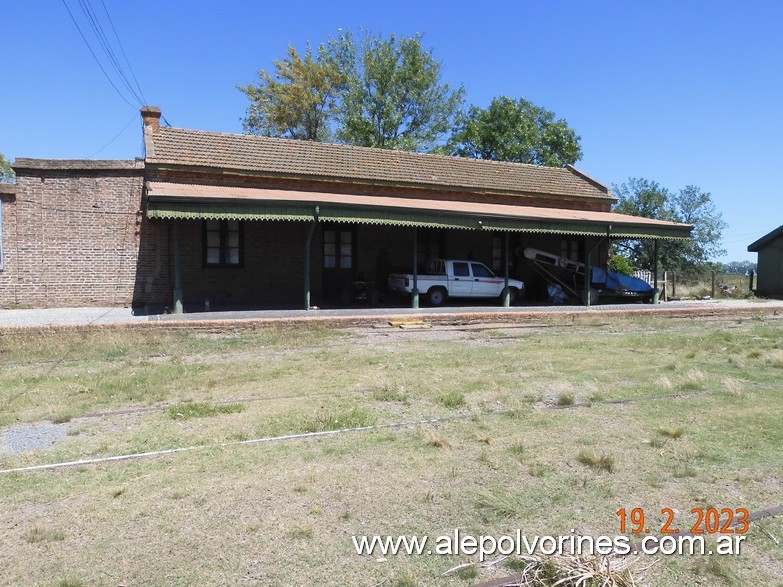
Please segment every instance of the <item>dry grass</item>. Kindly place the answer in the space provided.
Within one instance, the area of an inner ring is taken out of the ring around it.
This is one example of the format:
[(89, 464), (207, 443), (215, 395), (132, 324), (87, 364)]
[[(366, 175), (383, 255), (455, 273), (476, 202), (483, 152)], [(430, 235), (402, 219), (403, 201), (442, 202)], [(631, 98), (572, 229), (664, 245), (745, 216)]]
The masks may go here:
[(424, 445), (437, 448), (449, 448), (452, 444), (450, 439), (439, 431), (431, 430), (426, 430), (423, 436)]
[(605, 471), (611, 473), (614, 469), (614, 458), (604, 453), (600, 454), (585, 450), (579, 452), (577, 459), (580, 463), (596, 470)]
[[(56, 585), (66, 576), (85, 585), (329, 584), (469, 586), (508, 574), (514, 561), (443, 576), (444, 571), (467, 561), (461, 557), (395, 556), (382, 563), (351, 551), (351, 535), (441, 535), (457, 527), (470, 534), (503, 535), (520, 528), (526, 535), (566, 535), (571, 528), (594, 535), (617, 533), (617, 507), (643, 507), (652, 517), (665, 506), (685, 513), (706, 503), (757, 510), (775, 505), (779, 493), (780, 369), (771, 360), (783, 345), (781, 321), (614, 321), (513, 330), (502, 340), (457, 328), (422, 332), (298, 331), (111, 335), (107, 333), (0, 337), (0, 433), (20, 422), (37, 422), (59, 413), (79, 418), (79, 434), (42, 449), (18, 455), (0, 453), (0, 468), (188, 446), (204, 448), (168, 456), (55, 470), (0, 475), (1, 550), (0, 583)], [(708, 575), (715, 584), (733, 573), (737, 584), (774, 584), (783, 573), (778, 546), (753, 525), (743, 557), (726, 557)], [(226, 441), (457, 416), (436, 424), (347, 433), (303, 440), (220, 447)], [(667, 556), (648, 573), (655, 587), (695, 583), (693, 560)], [(551, 410), (556, 394), (570, 389), (575, 395), (630, 400), (623, 404), (596, 403), (588, 410)], [(170, 417), (168, 407), (192, 404), (215, 406), (241, 402), (244, 411), (187, 419)], [(665, 376), (675, 390), (696, 384), (702, 392), (658, 400)], [(64, 538), (30, 542), (24, 536), (32, 528), (64, 532)], [(655, 433), (648, 443), (642, 434), (673, 426), (687, 431), (676, 439)], [(783, 537), (783, 520), (770, 519), (768, 533)], [(458, 410), (441, 401), (450, 394), (466, 398)], [(574, 462), (580, 449), (597, 465)], [(751, 348), (765, 349), (758, 359), (745, 358)], [(611, 476), (601, 458), (613, 459)]]
[[(505, 583), (503, 587), (588, 587), (592, 586), (611, 587), (635, 587), (641, 584), (644, 574), (652, 564), (642, 567), (637, 559), (631, 557), (585, 556), (552, 556), (520, 555), (503, 562), (518, 572), (513, 579)], [(457, 572), (475, 568), (480, 565), (473, 564), (460, 567)]]

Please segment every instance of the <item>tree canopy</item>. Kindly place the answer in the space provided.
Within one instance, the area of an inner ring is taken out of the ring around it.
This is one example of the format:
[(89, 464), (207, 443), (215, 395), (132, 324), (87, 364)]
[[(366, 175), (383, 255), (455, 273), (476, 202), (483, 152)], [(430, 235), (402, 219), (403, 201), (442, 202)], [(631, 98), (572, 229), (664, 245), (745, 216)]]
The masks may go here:
[(250, 100), (243, 123), (244, 129), (249, 133), (288, 138), (320, 141), (332, 138), (333, 121), (336, 114), (338, 97), (346, 82), (345, 74), (340, 70), (335, 61), (326, 57), (322, 46), (314, 59), (309, 44), (302, 58), (294, 47), (289, 46), (287, 57), (275, 62), (275, 77), (263, 70), (258, 71), (259, 83), (238, 87)]
[(402, 150), (429, 151), (451, 132), (463, 100), (463, 87), (453, 89), (441, 80), (441, 63), (434, 58), (432, 50), (423, 47), (421, 34), (408, 38), (393, 35), (385, 38), (365, 32), (359, 42), (349, 31), (320, 45), (315, 56), (309, 45), (303, 57), (291, 46), (286, 58), (275, 62), (275, 76), (260, 70), (258, 83), (238, 87), (250, 101), (243, 123), (247, 132), (271, 136), (313, 140), (336, 140), (349, 144)]
[(463, 101), (464, 91), (462, 87), (454, 89), (441, 80), (441, 63), (434, 58), (432, 50), (423, 48), (421, 33), (409, 38), (390, 36), (386, 39), (366, 32), (359, 42), (354, 41), (353, 35), (348, 32), (327, 44), (330, 55), (347, 75), (347, 83), (340, 108), (338, 137), (345, 143), (364, 146), (417, 151), (431, 150), (453, 130), (456, 118)]
[[(676, 192), (671, 192), (653, 180), (630, 178), (626, 183), (613, 186), (613, 191), (619, 199), (613, 211), (621, 213), (694, 225), (691, 241), (662, 241), (659, 245), (659, 262), (664, 269), (677, 271), (683, 274), (695, 274), (705, 268), (712, 258), (725, 254), (721, 244), (722, 232), (727, 226), (712, 200), (711, 194), (702, 191), (698, 186), (690, 185)], [(617, 252), (627, 257), (636, 268), (652, 269), (654, 261), (654, 242), (641, 240), (637, 241), (622, 241), (615, 246)]]
[(503, 96), (495, 98), (487, 109), (472, 106), (457, 132), (453, 136), (445, 150), (453, 155), (491, 160), (506, 161), (552, 166), (562, 166), (576, 163), (582, 156), (580, 138), (564, 119), (556, 119), (554, 113), (522, 98), (516, 100)]
[(7, 161), (2, 153), (0, 153), (0, 183), (10, 183), (14, 182), (15, 178), (15, 174), (9, 162)]

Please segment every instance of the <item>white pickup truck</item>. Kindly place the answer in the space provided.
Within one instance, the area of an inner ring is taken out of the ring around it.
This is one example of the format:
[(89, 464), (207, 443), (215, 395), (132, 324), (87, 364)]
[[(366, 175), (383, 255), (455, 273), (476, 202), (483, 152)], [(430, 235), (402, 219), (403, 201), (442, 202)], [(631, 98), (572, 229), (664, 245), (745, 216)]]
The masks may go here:
[[(433, 259), (429, 262), (426, 274), (417, 276), (417, 285), (419, 292), (425, 295), (429, 304), (435, 306), (443, 304), (448, 297), (465, 298), (491, 298), (501, 296), (505, 285), (504, 277), (496, 275), (482, 263), (474, 261)], [(400, 293), (411, 293), (413, 289), (413, 275), (394, 273), (388, 276), (389, 290)], [(509, 300), (512, 305), (524, 291), (524, 282), (509, 278)]]

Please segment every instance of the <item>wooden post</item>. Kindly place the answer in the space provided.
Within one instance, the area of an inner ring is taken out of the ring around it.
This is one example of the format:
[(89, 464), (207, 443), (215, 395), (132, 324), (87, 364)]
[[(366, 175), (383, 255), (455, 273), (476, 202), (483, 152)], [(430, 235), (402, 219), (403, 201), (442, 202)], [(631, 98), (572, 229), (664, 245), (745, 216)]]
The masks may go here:
[(711, 297), (714, 299), (716, 295), (716, 272), (713, 270), (711, 273)]
[(754, 283), (755, 271), (751, 269), (749, 272), (749, 291), (754, 291)]
[(671, 282), (672, 286), (671, 290), (672, 294), (672, 297), (676, 297), (676, 276), (675, 272), (671, 272)]

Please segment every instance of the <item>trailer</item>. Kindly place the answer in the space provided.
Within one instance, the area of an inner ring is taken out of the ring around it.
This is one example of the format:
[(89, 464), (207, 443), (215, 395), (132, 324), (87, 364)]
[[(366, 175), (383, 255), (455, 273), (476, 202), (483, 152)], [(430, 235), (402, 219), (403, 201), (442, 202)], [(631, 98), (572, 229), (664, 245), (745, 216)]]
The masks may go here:
[[(585, 274), (585, 264), (568, 258), (532, 248), (526, 248), (523, 255), (530, 263), (534, 270), (547, 281), (550, 302), (562, 303), (567, 293), (578, 299), (583, 299)], [(654, 295), (654, 288), (644, 280), (595, 266), (590, 266), (590, 276), (589, 301), (591, 305), (596, 303), (601, 299), (650, 302)]]

